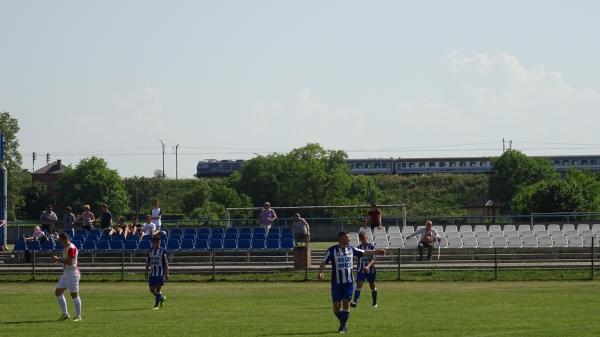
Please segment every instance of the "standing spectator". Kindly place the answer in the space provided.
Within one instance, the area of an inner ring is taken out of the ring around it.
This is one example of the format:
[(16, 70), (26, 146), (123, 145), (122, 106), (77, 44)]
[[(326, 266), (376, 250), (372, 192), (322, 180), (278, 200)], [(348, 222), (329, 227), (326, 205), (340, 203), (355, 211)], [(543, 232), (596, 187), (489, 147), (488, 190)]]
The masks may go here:
[(101, 204), (101, 209), (102, 213), (100, 219), (100, 220), (102, 231), (109, 235), (113, 235), (112, 224), (112, 214), (109, 210), (108, 205), (104, 203)]
[(85, 229), (90, 230), (94, 228), (95, 218), (94, 214), (91, 211), (90, 205), (86, 205), (88, 204), (82, 206), (83, 211), (79, 216), (80, 221), (81, 220), (82, 224), (82, 228)]
[(47, 205), (47, 209), (41, 213), (40, 217), (40, 221), (42, 226), (43, 231), (47, 231), (52, 227), (53, 227), (55, 223), (58, 219), (56, 214), (53, 210), (53, 206), (51, 205)]
[(72, 208), (68, 206), (65, 209), (63, 221), (64, 227), (62, 227), (66, 230), (71, 229), (73, 229), (75, 225), (75, 216), (72, 212)]
[(275, 212), (271, 207), (270, 203), (269, 202), (265, 202), (259, 216), (259, 223), (261, 227), (265, 228), (267, 234), (272, 224), (277, 218), (277, 216)]
[(301, 218), (299, 213), (294, 213), (291, 225), (294, 237), (294, 241), (296, 242), (296, 245), (298, 245), (302, 242), (306, 243), (307, 247), (310, 240), (310, 226), (304, 218)]
[(441, 241), (438, 232), (432, 228), (432, 222), (429, 220), (427, 220), (424, 228), (419, 229), (405, 238), (408, 239), (414, 236), (419, 235), (418, 252), (419, 250), (420, 260), (423, 260), (423, 248), (428, 248), (428, 253), (427, 257), (429, 261), (431, 258), (434, 241)]
[(159, 231), (161, 230), (161, 215), (162, 217), (159, 201), (154, 199), (153, 203), (153, 207), (151, 211), (152, 223), (156, 224), (155, 225), (156, 230)]
[(381, 228), (382, 226), (381, 210), (378, 208), (376, 204), (372, 204), (370, 209), (365, 220), (364, 226), (370, 226), (371, 230), (373, 230), (377, 227)]

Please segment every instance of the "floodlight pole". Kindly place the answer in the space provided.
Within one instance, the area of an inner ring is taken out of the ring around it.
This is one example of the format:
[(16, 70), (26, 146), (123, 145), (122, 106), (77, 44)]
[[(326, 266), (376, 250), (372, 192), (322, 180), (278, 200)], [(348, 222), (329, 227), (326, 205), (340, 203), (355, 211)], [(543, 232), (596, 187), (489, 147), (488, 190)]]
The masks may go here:
[(0, 247), (7, 247), (7, 229), (8, 225), (7, 218), (7, 178), (7, 170), (4, 164), (4, 137), (2, 133), (0, 133), (0, 222), (3, 221), (4, 225), (0, 229)]

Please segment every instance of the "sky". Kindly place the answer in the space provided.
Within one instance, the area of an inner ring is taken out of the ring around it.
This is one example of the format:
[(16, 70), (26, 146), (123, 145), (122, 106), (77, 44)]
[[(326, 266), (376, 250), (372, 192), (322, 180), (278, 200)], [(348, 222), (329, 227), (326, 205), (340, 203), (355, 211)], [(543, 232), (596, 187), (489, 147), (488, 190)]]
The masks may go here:
[(149, 176), (162, 167), (162, 140), (165, 146), (165, 174), (175, 178), (174, 146), (178, 144), (178, 176), (191, 178), (200, 159), (244, 159), (275, 152), (285, 152), (315, 141), (327, 148), (346, 150), (350, 158), (457, 156), (494, 156), (502, 153), (502, 139), (512, 140), (512, 147), (532, 155), (600, 154), (600, 55), (599, 1), (459, 1), (312, 1), (146, 1), (62, 1), (0, 0), (0, 111), (7, 111), (20, 122), (19, 138), (24, 167), (32, 170), (32, 152), (39, 153), (35, 168), (45, 166), (46, 154), (74, 166), (84, 157), (99, 156), (123, 176)]

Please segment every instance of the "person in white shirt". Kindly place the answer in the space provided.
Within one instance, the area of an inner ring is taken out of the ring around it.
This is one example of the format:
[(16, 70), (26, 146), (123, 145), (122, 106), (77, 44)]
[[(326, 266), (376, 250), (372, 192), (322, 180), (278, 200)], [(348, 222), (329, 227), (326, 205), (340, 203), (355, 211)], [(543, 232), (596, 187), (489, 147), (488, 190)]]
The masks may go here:
[(429, 220), (427, 220), (424, 228), (419, 229), (410, 235), (405, 238), (408, 239), (419, 234), (418, 243), (418, 249), (421, 261), (423, 258), (423, 248), (428, 248), (428, 253), (427, 257), (430, 261), (433, 247), (435, 241), (441, 241), (438, 232), (432, 228), (432, 222)]
[(155, 224), (156, 230), (161, 230), (161, 211), (160, 207), (159, 202), (158, 200), (154, 200), (153, 203), (153, 207), (151, 211), (152, 222)]
[(143, 234), (146, 235), (151, 235), (151, 236), (157, 233), (156, 226), (152, 221), (152, 217), (151, 215), (147, 215), (146, 217), (146, 221), (143, 226)]

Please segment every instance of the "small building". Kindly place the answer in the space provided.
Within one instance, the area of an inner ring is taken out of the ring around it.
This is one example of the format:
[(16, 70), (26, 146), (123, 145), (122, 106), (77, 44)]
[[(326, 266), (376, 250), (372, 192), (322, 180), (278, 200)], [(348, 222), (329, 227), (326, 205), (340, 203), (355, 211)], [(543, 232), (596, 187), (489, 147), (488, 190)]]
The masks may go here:
[(37, 181), (46, 185), (48, 194), (51, 198), (55, 200), (59, 192), (59, 188), (58, 181), (65, 171), (66, 166), (61, 163), (63, 162), (59, 159), (37, 170), (32, 173), (32, 180)]
[[(465, 206), (466, 214), (469, 218), (469, 222), (474, 223), (481, 223), (485, 222), (485, 218), (490, 217), (494, 217), (502, 215), (502, 209), (504, 205), (501, 203), (484, 197), (480, 197)], [(495, 222), (493, 218), (489, 219), (490, 222)]]

